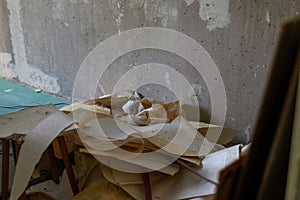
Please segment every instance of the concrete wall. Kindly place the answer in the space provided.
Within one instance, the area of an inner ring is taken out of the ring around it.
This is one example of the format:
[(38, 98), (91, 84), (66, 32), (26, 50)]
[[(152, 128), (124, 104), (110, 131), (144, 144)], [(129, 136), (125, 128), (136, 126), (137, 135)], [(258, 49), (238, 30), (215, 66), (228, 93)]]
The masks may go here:
[(6, 1), (4, 0), (0, 0), (0, 43), (0, 69), (6, 68), (10, 63), (12, 61), (11, 50), (10, 36), (8, 20), (8, 11), (6, 5)]
[[(9, 24), (15, 65), (1, 66), (0, 75), (18, 80), (57, 94), (70, 97), (72, 91), (74, 79), (82, 61), (97, 44), (109, 37), (120, 32), (134, 28), (152, 26), (170, 28), (181, 32), (191, 37), (203, 46), (215, 62), (221, 73), (226, 89), (228, 108), (226, 125), (236, 129), (242, 133), (240, 140), (247, 140), (252, 129), (274, 52), (280, 25), (286, 20), (298, 15), (300, 11), (300, 0), (261, 1), (223, 0), (84, 0), (46, 0), (42, 1), (20, 0), (7, 0), (7, 7), (9, 11)], [(205, 118), (209, 117), (210, 109), (209, 93), (202, 79), (187, 61), (169, 52), (151, 49), (146, 49), (129, 53), (116, 60), (109, 68), (101, 81), (101, 89), (99, 94), (111, 92), (114, 85), (120, 76), (133, 66), (151, 62), (161, 63), (175, 68), (187, 78), (199, 93), (198, 98), (202, 107)], [(161, 98), (166, 91), (162, 88), (155, 88), (155, 95)], [(7, 43), (7, 34), (0, 33), (0, 44)], [(0, 16), (3, 16), (3, 2), (0, 6)], [(2, 53), (8, 50), (0, 46)]]
[(10, 38), (8, 22), (8, 14), (6, 6), (6, 2), (3, 0), (1, 0), (0, 3), (0, 28), (1, 26), (0, 33), (0, 52), (11, 52)]

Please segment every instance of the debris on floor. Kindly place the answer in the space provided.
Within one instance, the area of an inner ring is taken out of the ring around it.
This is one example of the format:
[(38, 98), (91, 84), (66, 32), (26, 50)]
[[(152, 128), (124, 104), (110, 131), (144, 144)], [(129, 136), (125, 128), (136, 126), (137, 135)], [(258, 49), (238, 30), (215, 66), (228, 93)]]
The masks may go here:
[[(71, 162), (69, 155), (72, 155), (74, 169), (66, 167), (67, 171), (62, 176), (62, 180), (56, 184), (50, 180), (29, 187), (26, 193), (42, 192), (56, 199), (71, 199), (73, 194), (75, 199), (146, 199), (211, 199), (217, 190), (220, 171), (239, 158), (242, 147), (241, 145), (231, 145), (232, 138), (238, 133), (232, 129), (201, 122), (187, 121), (183, 115), (180, 101), (165, 103), (147, 98), (134, 91), (126, 91), (106, 96), (97, 99), (69, 105), (58, 111), (53, 107), (49, 106), (36, 107), (14, 113), (12, 119), (20, 117), (26, 122), (26, 113), (36, 113), (37, 119), (33, 125), (23, 130), (14, 128), (12, 132), (6, 131), (5, 137), (16, 134), (23, 135), (21, 148), (19, 152), (20, 157), (17, 162), (12, 192), (11, 199), (17, 199), (25, 189), (43, 152), (49, 147), (53, 147), (52, 154), (56, 156), (56, 160), (63, 159), (65, 165)], [(63, 152), (61, 144), (57, 141), (57, 137), (64, 138), (66, 148)], [(53, 109), (45, 115), (44, 109)], [(37, 116), (44, 113), (44, 120)], [(75, 171), (76, 179), (72, 178)], [(53, 177), (54, 170), (50, 168)], [(56, 164), (51, 167), (57, 168)]]
[(27, 189), (27, 193), (30, 194), (42, 193), (45, 194), (53, 199), (62, 200), (67, 199), (65, 200), (72, 199), (73, 194), (72, 193), (71, 187), (69, 183), (68, 177), (66, 171), (64, 171), (61, 177), (60, 183), (58, 184), (55, 183), (51, 180), (46, 181), (32, 186)]
[[(79, 122), (79, 135), (84, 146), (78, 149), (81, 153), (94, 155), (98, 160), (104, 178), (114, 185), (124, 190), (135, 199), (145, 199), (145, 184), (144, 173), (149, 174), (151, 195), (153, 199), (183, 199), (201, 197), (205, 198), (216, 193), (219, 172), (229, 164), (238, 159), (241, 146), (237, 145), (226, 149), (223, 145), (230, 143), (236, 132), (230, 129), (223, 129), (219, 126), (187, 121), (181, 115), (181, 109), (179, 100), (168, 104), (145, 98), (135, 92), (127, 92), (120, 95), (112, 95), (82, 104), (75, 104), (61, 109), (72, 113)], [(101, 193), (100, 189), (92, 191), (91, 187), (81, 193), (77, 197), (93, 198)], [(220, 134), (219, 143), (215, 145), (204, 137), (209, 128), (211, 134)], [(97, 124), (101, 126), (104, 131), (99, 130)], [(97, 109), (97, 115), (91, 112)], [(128, 195), (124, 195), (125, 200)], [(102, 163), (111, 163), (106, 165)]]
[[(184, 111), (181, 100), (166, 103), (145, 97), (136, 91), (126, 90), (94, 99), (69, 105), (67, 101), (53, 99), (40, 90), (21, 89), (15, 85), (8, 84), (4, 79), (0, 78), (0, 86), (6, 86), (0, 92), (2, 104), (0, 111), (1, 167), (1, 200), (12, 200), (87, 200), (92, 199), (127, 200), (231, 200), (300, 199), (300, 174), (299, 170), (300, 156), (300, 80), (300, 19), (286, 23), (282, 28), (278, 48), (254, 131), (253, 141), (249, 145), (234, 144), (233, 138), (238, 133), (230, 128), (198, 121), (190, 121), (187, 117), (190, 113)], [(33, 94), (39, 101), (34, 102)]]

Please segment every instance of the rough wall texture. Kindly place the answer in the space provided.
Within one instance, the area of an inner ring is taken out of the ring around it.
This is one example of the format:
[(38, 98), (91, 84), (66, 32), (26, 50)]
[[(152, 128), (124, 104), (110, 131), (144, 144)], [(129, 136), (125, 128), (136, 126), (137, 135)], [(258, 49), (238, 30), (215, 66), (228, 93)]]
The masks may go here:
[(11, 53), (11, 49), (10, 36), (8, 20), (8, 11), (6, 5), (6, 1), (4, 0), (0, 0), (0, 43), (0, 70), (8, 66), (12, 60)]
[[(226, 125), (239, 130), (244, 138), (239, 140), (248, 140), (254, 122), (274, 52), (279, 28), (284, 21), (298, 15), (300, 11), (300, 0), (263, 1), (221, 0), (79, 0), (47, 0), (43, 1), (19, 0), (7, 0), (7, 6), (10, 12), (9, 20), (13, 51), (16, 64), (9, 67), (1, 66), (0, 72), (3, 76), (17, 78), (21, 81), (67, 97), (71, 96), (74, 78), (81, 63), (91, 50), (99, 43), (110, 36), (129, 29), (140, 27), (165, 27), (179, 31), (191, 37), (203, 46), (215, 62), (221, 73), (226, 89), (228, 108)], [(161, 63), (173, 67), (182, 73), (191, 83), (199, 93), (198, 97), (205, 117), (209, 116), (210, 108), (209, 95), (201, 77), (197, 76), (192, 66), (185, 60), (169, 52), (151, 49), (146, 49), (129, 53), (116, 60), (109, 68), (100, 83), (102, 83), (100, 93), (109, 93), (120, 76), (133, 66), (151, 62)], [(161, 98), (165, 92), (164, 88), (155, 89), (155, 95)], [(1, 44), (8, 40), (0, 35)], [(172, 100), (171, 95), (163, 100)]]
[(0, 28), (1, 26), (0, 33), (0, 52), (11, 52), (10, 38), (8, 22), (8, 18), (6, 4), (5, 0), (1, 0), (0, 3)]

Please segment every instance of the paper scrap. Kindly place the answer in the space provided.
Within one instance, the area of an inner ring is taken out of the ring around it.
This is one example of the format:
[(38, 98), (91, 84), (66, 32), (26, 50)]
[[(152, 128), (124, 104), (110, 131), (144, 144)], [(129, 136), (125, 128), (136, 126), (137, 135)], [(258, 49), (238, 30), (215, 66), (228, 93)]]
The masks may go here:
[[(173, 175), (179, 171), (178, 165), (170, 164), (169, 160), (166, 155), (163, 155), (159, 153), (144, 154), (136, 157), (132, 157), (122, 156), (123, 152), (118, 149), (110, 151), (103, 152), (101, 151), (96, 151), (92, 150), (80, 149), (80, 152), (89, 153), (94, 155), (98, 160), (110, 162), (112, 163), (114, 160), (114, 158), (118, 159), (120, 163), (121, 161), (125, 162), (129, 165), (131, 165), (131, 168), (127, 171), (131, 172), (138, 171), (139, 168), (147, 169), (151, 171), (156, 170), (169, 175)], [(126, 164), (123, 163), (121, 167), (125, 170), (124, 166), (122, 166)]]
[(47, 118), (41, 122), (24, 138), (24, 142), (21, 147), (18, 161), (16, 166), (16, 170), (12, 187), (11, 195), (10, 200), (17, 200), (20, 196), (25, 190), (30, 180), (32, 174), (36, 165), (40, 159), (43, 153), (51, 143), (65, 128), (69, 127), (73, 123), (64, 113), (60, 112), (56, 112)]
[[(199, 197), (208, 196), (215, 194), (216, 190), (216, 186), (206, 181), (195, 175), (190, 173), (188, 170), (182, 169), (177, 173), (173, 176), (168, 176), (160, 173), (154, 172), (150, 172), (150, 177), (152, 188), (152, 193), (153, 199), (189, 199)], [(220, 171), (230, 164), (235, 161), (239, 158), (239, 154), (240, 144), (232, 147), (210, 154), (204, 159), (201, 166), (196, 166), (193, 168), (197, 169), (200, 174), (214, 181), (218, 182), (218, 179)], [(117, 184), (136, 199), (141, 200), (145, 199), (144, 198), (143, 184), (137, 184), (137, 183), (141, 181), (138, 176), (134, 176), (136, 180), (132, 181), (131, 173), (127, 173), (128, 181), (126, 181), (126, 173), (122, 172), (114, 173), (115, 170), (105, 166), (101, 165), (102, 172), (106, 179), (112, 183)], [(128, 184), (131, 181), (136, 184)], [(121, 184), (126, 182), (127, 184)]]
[(39, 106), (33, 107), (28, 109), (15, 112), (0, 116), (0, 137), (3, 138), (10, 136), (14, 134), (20, 134), (24, 135), (29, 133), (36, 125), (49, 116), (57, 111), (57, 109), (52, 105), (42, 105), (44, 106)]

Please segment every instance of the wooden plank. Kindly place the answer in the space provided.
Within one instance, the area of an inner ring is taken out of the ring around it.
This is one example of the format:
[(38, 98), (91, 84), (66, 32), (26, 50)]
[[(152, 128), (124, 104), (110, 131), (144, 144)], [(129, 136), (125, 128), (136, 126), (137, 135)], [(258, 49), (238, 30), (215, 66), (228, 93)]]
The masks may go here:
[[(20, 150), (22, 143), (21, 141), (16, 141), (15, 144), (16, 159), (16, 161), (15, 159), (16, 163), (19, 157)], [(26, 191), (22, 192), (24, 193), (19, 197), (19, 200), (25, 200), (26, 198)]]
[(291, 77), (295, 64), (300, 42), (300, 20), (295, 20), (284, 25), (281, 31), (281, 34), (275, 57), (268, 82), (262, 105), (259, 113), (258, 118), (254, 132), (253, 142), (251, 146), (247, 163), (241, 174), (236, 192), (236, 195), (234, 199), (238, 200), (242, 199), (245, 200), (251, 200), (256, 199), (266, 164), (274, 138), (280, 116), (287, 93)]
[(2, 200), (6, 200), (8, 199), (9, 189), (9, 144), (10, 144), (9, 140), (5, 139), (2, 139)]
[(286, 184), (288, 167), (289, 162), (290, 146), (292, 134), (293, 120), (295, 107), (295, 103), (297, 87), (299, 76), (299, 68), (297, 65), (294, 69), (288, 90), (288, 92), (283, 106), (275, 136), (271, 149), (270, 154), (267, 160), (266, 166), (260, 186), (259, 192), (256, 200), (275, 199), (284, 199), (285, 193)]
[[(300, 184), (300, 132), (300, 81), (298, 81), (298, 89), (296, 102), (296, 106), (294, 119), (293, 132), (291, 143), (291, 148), (289, 165), (288, 176), (285, 199), (288, 200), (299, 200), (300, 198), (300, 190), (299, 192)], [(299, 53), (298, 60), (297, 64), (300, 69), (300, 51)]]
[(55, 183), (58, 184), (60, 179), (59, 178), (59, 171), (57, 165), (52, 144), (51, 143), (47, 149), (47, 153), (49, 158), (49, 166), (50, 164), (52, 178)]
[(63, 161), (66, 169), (69, 180), (72, 190), (73, 194), (75, 195), (79, 193), (79, 189), (75, 176), (72, 166), (70, 158), (68, 152), (64, 137), (65, 136), (59, 136), (58, 138), (59, 146), (60, 146), (63, 157)]

